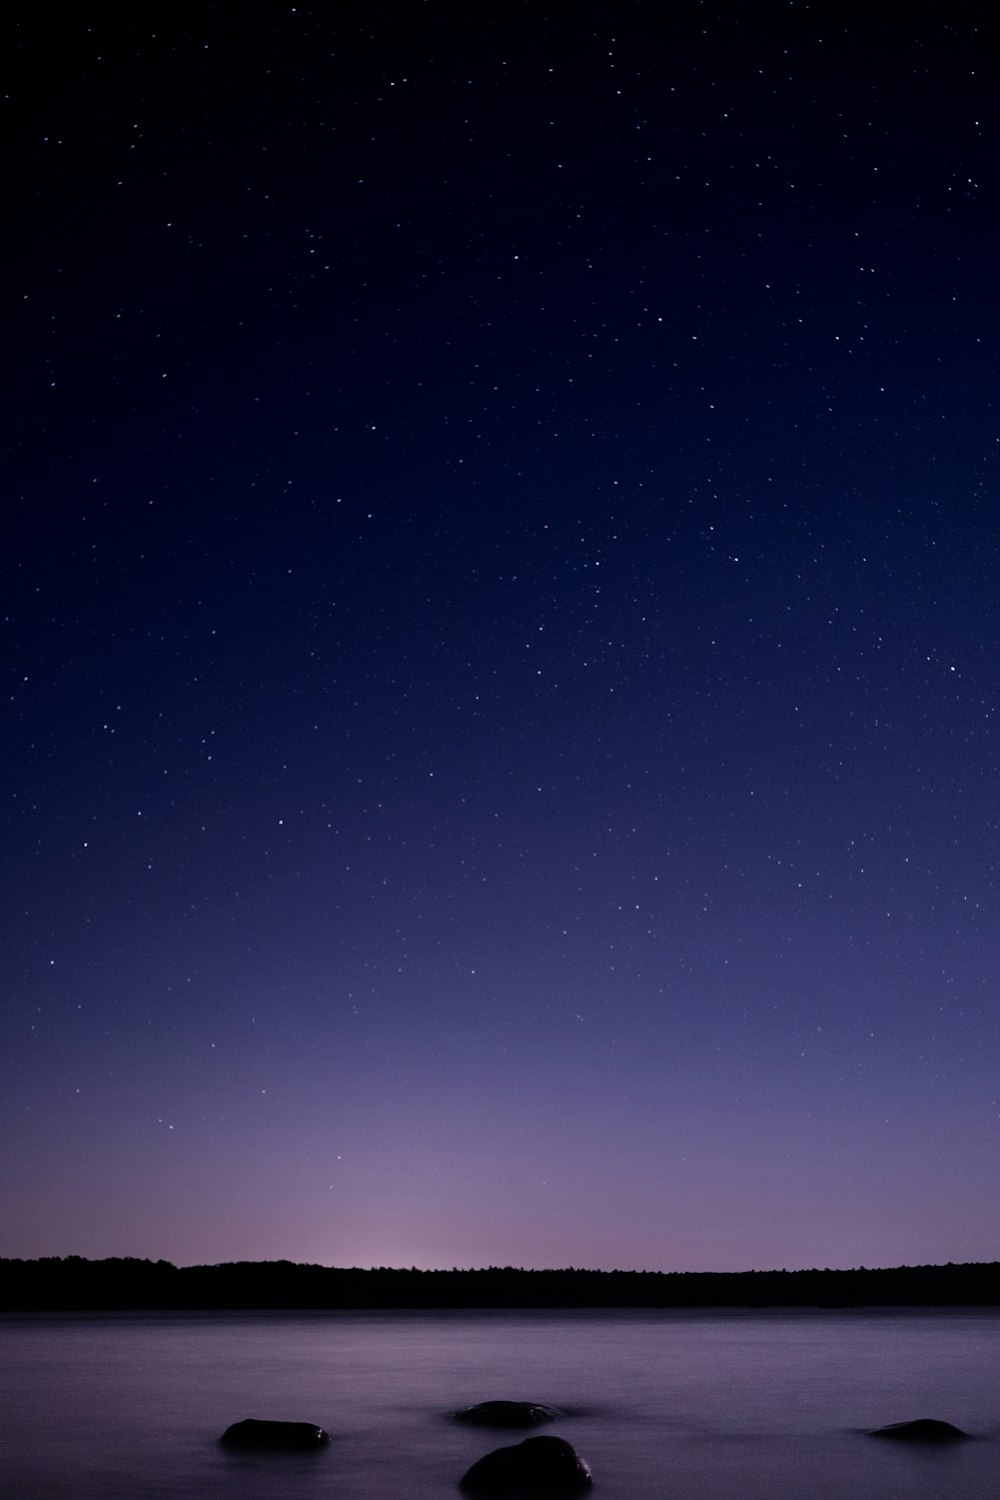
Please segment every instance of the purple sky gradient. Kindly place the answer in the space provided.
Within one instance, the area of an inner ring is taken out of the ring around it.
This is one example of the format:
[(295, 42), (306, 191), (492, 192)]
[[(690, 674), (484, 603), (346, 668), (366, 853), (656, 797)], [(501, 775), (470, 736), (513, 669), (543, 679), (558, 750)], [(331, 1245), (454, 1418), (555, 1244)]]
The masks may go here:
[(160, 1256), (181, 1263), (277, 1258), (333, 1264), (577, 1266), (706, 1270), (988, 1260), (999, 1255), (998, 591), (995, 66), (969, 8), (918, 7), (900, 24), (813, 7), (741, 8), (614, 6), (558, 21), (512, 5), (464, 19), (432, 3), (388, 18), (367, 5), (90, 19), (39, 14), (13, 30), (15, 62), (13, 509), (4, 546), (6, 829), (0, 1255)]

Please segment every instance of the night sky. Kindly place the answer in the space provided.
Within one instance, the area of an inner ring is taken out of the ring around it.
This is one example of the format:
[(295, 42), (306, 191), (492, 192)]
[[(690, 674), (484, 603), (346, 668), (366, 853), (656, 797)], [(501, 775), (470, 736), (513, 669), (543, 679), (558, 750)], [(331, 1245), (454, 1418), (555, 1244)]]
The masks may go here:
[(5, 103), (15, 142), (7, 206), (11, 393), (2, 567), (5, 677), (0, 1253), (446, 1267), (498, 1264), (708, 1270), (995, 1259), (1000, 1249), (1000, 511), (997, 500), (996, 70), (974, 5), (835, 7), (783, 4), (451, 5), (406, 3), (23, 10), (7, 28)]

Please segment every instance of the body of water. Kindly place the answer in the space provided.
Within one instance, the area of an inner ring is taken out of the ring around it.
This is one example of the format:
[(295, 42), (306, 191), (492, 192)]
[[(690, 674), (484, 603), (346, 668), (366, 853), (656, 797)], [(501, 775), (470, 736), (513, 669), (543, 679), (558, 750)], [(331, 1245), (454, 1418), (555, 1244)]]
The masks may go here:
[[(566, 1409), (566, 1418), (539, 1430), (568, 1438), (592, 1466), (598, 1500), (996, 1500), (1000, 1468), (1000, 1314), (990, 1311), (841, 1311), (379, 1313), (47, 1315), (0, 1318), (4, 1398), (0, 1434), (0, 1490), (15, 1500), (97, 1496), (110, 1500), (455, 1500), (460, 1476), (482, 1453), (525, 1436), (470, 1428), (449, 1420), (455, 1409), (490, 1398), (542, 1401)], [(326, 1427), (333, 1441), (315, 1454), (264, 1455), (227, 1451), (217, 1441), (228, 1424), (246, 1417), (304, 1420)], [(918, 1449), (867, 1438), (868, 1428), (923, 1416), (945, 1419), (974, 1434), (976, 1440), (944, 1448)]]

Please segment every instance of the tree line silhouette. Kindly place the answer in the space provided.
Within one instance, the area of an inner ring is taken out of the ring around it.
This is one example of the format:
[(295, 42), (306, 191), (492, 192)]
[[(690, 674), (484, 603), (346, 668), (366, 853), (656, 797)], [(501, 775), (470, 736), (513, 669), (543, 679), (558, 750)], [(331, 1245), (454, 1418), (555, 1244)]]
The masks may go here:
[(6, 1311), (199, 1310), (283, 1310), (650, 1308), (933, 1306), (1000, 1306), (1000, 1262), (871, 1268), (713, 1272), (599, 1271), (574, 1268), (528, 1270), (507, 1266), (473, 1270), (420, 1270), (416, 1268), (334, 1268), (283, 1261), (223, 1263), (218, 1265), (177, 1267), (167, 1261), (126, 1258), (92, 1260), (71, 1256), (32, 1260), (0, 1259), (0, 1308)]

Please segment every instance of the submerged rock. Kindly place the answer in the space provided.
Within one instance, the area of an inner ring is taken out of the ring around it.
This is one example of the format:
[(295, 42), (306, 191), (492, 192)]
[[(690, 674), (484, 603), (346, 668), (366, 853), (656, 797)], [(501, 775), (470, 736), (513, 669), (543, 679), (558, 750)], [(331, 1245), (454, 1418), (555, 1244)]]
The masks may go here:
[(246, 1419), (229, 1426), (219, 1441), (226, 1446), (243, 1449), (260, 1449), (274, 1451), (299, 1451), (316, 1449), (329, 1441), (329, 1434), (319, 1426), (305, 1422)]
[(522, 1427), (533, 1426), (556, 1419), (563, 1415), (557, 1408), (539, 1403), (504, 1400), (493, 1400), (478, 1403), (455, 1413), (456, 1420), (472, 1424), (493, 1427)]
[(591, 1485), (592, 1477), (589, 1467), (566, 1440), (552, 1436), (539, 1436), (523, 1440), (520, 1444), (495, 1450), (477, 1461), (460, 1480), (460, 1487), (470, 1495), (502, 1496), (510, 1492), (527, 1493), (541, 1497), (572, 1496)]
[(916, 1444), (936, 1444), (958, 1442), (971, 1436), (952, 1424), (945, 1421), (927, 1418), (892, 1424), (871, 1431), (868, 1435)]

